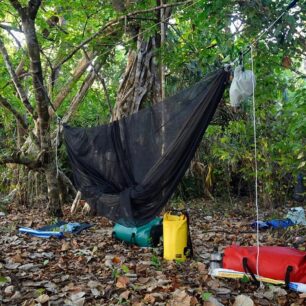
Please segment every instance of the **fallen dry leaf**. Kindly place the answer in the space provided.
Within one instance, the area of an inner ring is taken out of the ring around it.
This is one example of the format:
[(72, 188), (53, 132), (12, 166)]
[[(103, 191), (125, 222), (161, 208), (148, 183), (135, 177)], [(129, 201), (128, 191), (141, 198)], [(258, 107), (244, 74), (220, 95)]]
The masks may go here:
[(20, 254), (17, 254), (11, 258), (12, 262), (17, 263), (23, 263), (24, 259), (22, 258)]
[[(253, 217), (252, 210), (253, 204), (242, 202), (240, 211), (228, 214), (231, 218), (224, 216), (230, 207), (225, 205), (220, 213), (211, 209), (211, 217), (207, 219), (207, 212), (202, 210), (203, 202), (196, 202), (202, 209), (192, 208), (191, 229), (194, 248), (199, 257), (179, 264), (174, 261), (163, 261), (161, 246), (153, 250), (129, 246), (111, 238), (112, 226), (106, 219), (99, 217), (73, 216), (65, 215), (65, 220), (70, 221), (95, 223), (93, 229), (73, 237), (66, 237), (65, 240), (36, 238), (25, 235), (14, 235), (14, 233), (0, 233), (0, 305), (12, 305), (33, 306), (41, 304), (76, 306), (87, 305), (117, 305), (120, 300), (134, 306), (155, 305), (198, 305), (202, 303), (207, 306), (233, 305), (236, 297), (240, 294), (246, 295), (257, 305), (301, 306), (305, 301), (305, 295), (290, 291), (287, 295), (283, 290), (272, 292), (266, 284), (260, 293), (252, 284), (228, 279), (213, 279), (208, 273), (210, 256), (217, 244), (220, 252), (233, 241), (239, 245), (246, 246), (253, 245), (255, 236), (251, 233), (243, 234), (243, 231), (252, 231), (248, 223)], [(41, 209), (24, 209), (19, 206), (0, 220), (0, 229), (8, 226), (14, 215), (20, 224), (25, 224), (27, 218), (35, 220), (34, 228), (52, 223)], [(296, 227), (289, 231), (261, 231), (261, 242), (266, 245), (293, 245), (295, 238), (304, 236), (304, 229)], [(47, 294), (50, 299), (44, 304), (39, 303), (36, 299)], [(114, 270), (123, 273), (114, 283)], [(270, 218), (270, 210), (263, 210), (263, 218)], [(154, 265), (153, 255), (158, 258), (158, 265)], [(203, 299), (205, 293), (212, 294), (211, 298)], [(16, 289), (4, 289), (13, 284)], [(10, 291), (11, 296), (4, 294)], [(266, 299), (265, 294), (272, 300)]]
[(122, 299), (128, 300), (129, 299), (130, 291), (129, 290), (125, 290), (127, 291), (122, 292), (119, 297)]
[(191, 296), (187, 294), (188, 293), (184, 290), (176, 289), (173, 294), (173, 296), (172, 300), (171, 300), (169, 305), (172, 306), (190, 306), (191, 304)]
[(119, 277), (118, 278), (116, 283), (116, 287), (119, 288), (126, 288), (129, 282), (129, 278), (125, 276), (121, 276)]
[(199, 303), (198, 299), (196, 297), (192, 296), (191, 298), (190, 305), (193, 306), (200, 304)]
[(216, 291), (217, 295), (226, 295), (231, 293), (231, 290), (227, 288), (217, 288)]
[(50, 298), (47, 294), (43, 294), (37, 297), (39, 298), (36, 298), (36, 301), (41, 304), (43, 304), (49, 301), (50, 299)]
[(21, 306), (36, 306), (37, 304), (34, 299), (29, 299), (31, 300), (27, 300), (22, 303)]
[(245, 295), (240, 295), (236, 297), (233, 306), (254, 306), (254, 304), (253, 300), (249, 297)]
[(139, 280), (137, 282), (141, 284), (145, 284), (149, 282), (148, 281), (151, 279), (147, 277), (148, 278), (141, 277), (137, 279)]
[(87, 285), (89, 288), (97, 288), (100, 284), (100, 283), (96, 281), (90, 280)]
[(305, 299), (306, 297), (306, 293), (302, 293), (300, 294), (299, 295), (300, 300), (301, 299)]
[(5, 296), (9, 296), (13, 295), (13, 294), (15, 290), (15, 286), (11, 285), (9, 286), (7, 286), (4, 290), (4, 294)]
[(77, 306), (83, 306), (85, 302), (85, 296), (84, 298), (85, 292), (78, 292), (76, 293), (70, 294), (69, 300), (70, 299), (72, 301), (72, 305)]
[(146, 294), (143, 300), (145, 303), (152, 304), (152, 306), (155, 302), (155, 297), (151, 294)]
[(91, 291), (92, 295), (93, 293), (94, 298), (96, 298), (100, 296), (101, 294), (101, 292), (96, 288), (92, 288)]
[(71, 247), (69, 242), (63, 241), (61, 249), (61, 251), (66, 251), (70, 249)]
[(206, 272), (207, 274), (207, 270), (206, 265), (201, 262), (198, 262), (197, 264), (199, 272), (201, 273), (205, 273)]
[(223, 306), (223, 304), (219, 302), (216, 298), (212, 297), (211, 297), (208, 299), (209, 300), (204, 302), (204, 306)]

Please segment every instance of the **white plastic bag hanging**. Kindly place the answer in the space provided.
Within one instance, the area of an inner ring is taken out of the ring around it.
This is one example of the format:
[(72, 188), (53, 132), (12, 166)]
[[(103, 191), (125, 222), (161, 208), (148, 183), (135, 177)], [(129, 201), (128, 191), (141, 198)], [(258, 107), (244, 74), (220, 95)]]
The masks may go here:
[(243, 66), (241, 65), (240, 65), (235, 68), (234, 73), (234, 77), (231, 84), (230, 89), (230, 103), (232, 107), (239, 107), (242, 102), (247, 98), (252, 95), (253, 91), (253, 77), (254, 79), (254, 86), (255, 88), (256, 84), (255, 76), (251, 70), (244, 70)]

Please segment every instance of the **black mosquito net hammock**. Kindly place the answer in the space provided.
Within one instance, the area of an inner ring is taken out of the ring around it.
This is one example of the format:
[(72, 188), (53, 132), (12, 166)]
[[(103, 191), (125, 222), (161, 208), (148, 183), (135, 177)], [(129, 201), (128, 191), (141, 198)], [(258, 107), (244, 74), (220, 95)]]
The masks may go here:
[(101, 215), (126, 226), (138, 226), (146, 223), (159, 214), (173, 193), (188, 167), (192, 159), (206, 129), (210, 122), (221, 99), (227, 83), (228, 73), (223, 68), (208, 75), (201, 81), (189, 88), (181, 91), (159, 103), (110, 124), (89, 128), (64, 126), (64, 135), (70, 162), (72, 167), (75, 185), (81, 192), (84, 199), (89, 203), (94, 214)]

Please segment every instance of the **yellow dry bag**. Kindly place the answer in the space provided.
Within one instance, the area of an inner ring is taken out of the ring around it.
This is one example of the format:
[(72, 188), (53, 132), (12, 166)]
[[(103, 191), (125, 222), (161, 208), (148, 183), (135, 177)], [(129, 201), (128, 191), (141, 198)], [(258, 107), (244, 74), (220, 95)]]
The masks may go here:
[(168, 212), (164, 214), (163, 221), (163, 235), (164, 255), (164, 259), (169, 260), (173, 260), (184, 261), (186, 260), (186, 256), (188, 237), (188, 221), (187, 216), (183, 213), (178, 213)]

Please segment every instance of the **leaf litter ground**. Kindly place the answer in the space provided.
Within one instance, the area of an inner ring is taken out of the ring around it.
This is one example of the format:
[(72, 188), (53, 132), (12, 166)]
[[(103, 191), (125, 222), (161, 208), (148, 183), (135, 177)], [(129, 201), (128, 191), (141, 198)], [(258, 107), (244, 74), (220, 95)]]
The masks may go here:
[[(70, 221), (95, 223), (95, 226), (77, 236), (66, 235), (65, 239), (44, 239), (18, 234), (17, 226), (25, 226), (35, 228), (55, 222), (39, 209), (27, 209), (17, 208), (13, 203), (9, 206), (7, 215), (0, 218), (0, 305), (123, 305), (211, 305), (305, 305), (305, 295), (287, 291), (282, 288), (270, 285), (258, 290), (247, 280), (236, 280), (211, 278), (208, 274), (209, 258), (215, 247), (222, 251), (227, 246), (233, 243), (246, 246), (255, 245), (257, 237), (249, 225), (254, 219), (255, 214), (251, 204), (245, 201), (232, 206), (227, 204), (218, 204), (199, 200), (191, 203), (191, 233), (195, 254), (194, 260), (183, 263), (170, 262), (162, 260), (162, 247), (151, 249), (142, 249), (135, 246), (129, 246), (112, 238), (112, 224), (106, 218), (69, 214), (69, 207), (66, 207), (64, 220)], [(305, 251), (305, 243), (296, 244), (296, 237), (305, 237), (305, 229), (301, 227), (292, 227), (286, 230), (269, 230), (261, 233), (260, 240), (263, 245), (295, 246)], [(276, 217), (272, 210), (262, 212), (262, 219)], [(284, 216), (288, 208), (277, 209), (277, 216)]]

